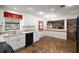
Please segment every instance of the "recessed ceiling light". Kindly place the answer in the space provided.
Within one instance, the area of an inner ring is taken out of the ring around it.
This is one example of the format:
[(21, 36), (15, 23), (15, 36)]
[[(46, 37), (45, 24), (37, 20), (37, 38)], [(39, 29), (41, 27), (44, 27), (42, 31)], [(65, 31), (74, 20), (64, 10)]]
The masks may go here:
[(50, 8), (50, 11), (54, 11), (53, 7), (51, 10)]
[(45, 13), (41, 11), (37, 13), (40, 15), (43, 15)]
[(17, 8), (13, 8), (16, 10), (17, 10)]
[(31, 10), (34, 8), (30, 7), (27, 9)]

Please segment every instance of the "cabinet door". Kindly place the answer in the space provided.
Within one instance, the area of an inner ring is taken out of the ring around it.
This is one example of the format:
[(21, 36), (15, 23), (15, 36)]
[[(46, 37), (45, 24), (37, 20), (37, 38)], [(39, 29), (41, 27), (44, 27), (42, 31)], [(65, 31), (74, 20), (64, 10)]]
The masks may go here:
[(37, 32), (34, 33), (34, 38), (33, 42), (35, 42), (39, 41), (39, 33)]
[(9, 38), (5, 39), (8, 44), (15, 50), (19, 49), (18, 48), (18, 43), (16, 39), (16, 36), (10, 36), (12, 37), (7, 37)]
[(44, 37), (44, 32), (42, 31), (40, 32), (39, 33), (39, 38)]
[(25, 46), (25, 34), (21, 35), (19, 35), (17, 39), (18, 45), (19, 43), (18, 47), (21, 48)]
[(26, 33), (26, 41), (25, 45), (26, 43), (25, 47), (26, 47), (32, 44), (33, 42), (33, 33)]
[(16, 35), (18, 36), (13, 36), (5, 37), (6, 42), (15, 50), (17, 50), (25, 46), (25, 35)]

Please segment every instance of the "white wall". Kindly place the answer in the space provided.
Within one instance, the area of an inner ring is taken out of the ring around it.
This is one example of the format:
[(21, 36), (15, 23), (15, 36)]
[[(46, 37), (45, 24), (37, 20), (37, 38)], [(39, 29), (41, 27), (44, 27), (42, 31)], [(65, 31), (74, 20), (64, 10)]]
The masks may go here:
[[(64, 26), (64, 30), (53, 29), (51, 35), (49, 31), (49, 36), (56, 37), (56, 38), (65, 39), (66, 41), (67, 37), (67, 19), (73, 18), (77, 18), (78, 14), (74, 14), (74, 15), (62, 16), (56, 17), (52, 19), (51, 20), (52, 21), (59, 20), (64, 20), (65, 24)], [(51, 21), (49, 19), (46, 19), (44, 23), (44, 27), (45, 25), (44, 29), (46, 30), (47, 27), (46, 23), (47, 25), (47, 21)], [(55, 30), (55, 31), (54, 32), (54, 30)], [(62, 33), (62, 31), (63, 31), (63, 32)]]
[[(47, 22), (48, 20), (45, 19), (42, 19), (43, 18), (37, 17), (38, 16), (30, 15), (30, 14), (23, 14), (23, 19), (21, 20), (21, 28), (22, 28), (22, 26), (26, 26), (26, 25), (34, 25), (36, 28), (37, 31), (38, 31), (38, 21), (44, 21), (44, 30), (47, 30)], [(52, 34), (50, 33), (50, 36), (52, 36), (52, 37), (60, 38), (60, 39), (67, 39), (67, 32), (66, 31), (67, 31), (67, 26), (66, 26), (67, 20), (66, 19), (63, 20), (65, 21), (64, 29), (62, 31), (59, 31), (60, 30), (54, 29), (57, 30), (57, 32), (52, 30)], [(62, 31), (64, 31), (63, 33)], [(55, 21), (55, 20), (54, 20)], [(52, 35), (53, 34), (53, 35)]]
[(44, 21), (44, 19), (40, 17), (38, 17), (34, 15), (27, 13), (21, 12), (17, 12), (10, 10), (4, 10), (12, 13), (20, 14), (24, 17), (23, 18), (20, 22), (20, 28), (21, 30), (23, 25), (24, 26), (28, 25), (26, 26), (30, 25), (34, 25), (36, 28), (34, 29), (38, 30), (38, 21)]
[[(44, 30), (46, 30), (47, 29), (47, 20), (45, 20), (41, 18), (36, 16), (38, 16), (30, 15), (30, 14), (23, 14), (23, 19), (21, 20), (21, 26), (32, 25), (36, 26), (36, 29), (38, 31), (38, 21), (43, 21), (44, 22)], [(66, 29), (67, 27), (66, 27), (66, 20), (64, 20), (65, 21), (65, 25), (64, 25), (65, 27), (64, 30), (60, 31), (58, 30), (57, 32), (52, 30), (52, 32), (51, 31), (46, 31), (46, 33), (43, 32), (43, 35), (45, 35), (46, 36), (47, 35), (47, 36), (56, 37), (56, 38), (65, 39), (66, 40), (67, 39), (67, 33), (66, 33)], [(62, 31), (64, 31), (62, 32)], [(46, 33), (48, 33), (46, 34)], [(42, 34), (41, 34), (42, 35)]]
[(38, 31), (38, 21), (44, 21), (44, 19), (43, 19), (40, 17), (39, 17), (29, 14), (25, 13), (27, 14), (23, 14), (23, 18), (20, 23), (21, 23), (21, 28), (22, 30), (22, 26), (34, 25), (37, 31)]

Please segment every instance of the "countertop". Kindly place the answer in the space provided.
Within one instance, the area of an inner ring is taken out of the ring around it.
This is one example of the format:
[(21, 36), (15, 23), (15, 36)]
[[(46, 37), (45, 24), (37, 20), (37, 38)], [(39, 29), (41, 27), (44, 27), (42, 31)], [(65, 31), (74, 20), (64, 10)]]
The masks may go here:
[(20, 31), (15, 33), (1, 32), (0, 35), (0, 42), (1, 42), (5, 41), (4, 37), (16, 36), (17, 35), (22, 35), (26, 33), (31, 33), (36, 31)]
[(27, 33), (33, 33), (38, 31), (23, 31), (19, 30), (21, 31), (17, 31), (13, 33), (14, 32), (10, 33), (12, 32), (9, 33), (7, 32), (8, 33), (4, 32), (0, 33), (0, 37), (5, 36), (12, 36), (21, 35)]
[(10, 36), (21, 35), (27, 33), (32, 33), (37, 32), (50, 31), (63, 32), (68, 32), (66, 30), (56, 29), (57, 30), (53, 29), (55, 30), (45, 29), (47, 30), (39, 31), (31, 31), (19, 30), (13, 33), (10, 33), (6, 32), (8, 33), (4, 32), (0, 33), (0, 37), (5, 36)]
[(22, 35), (27, 33), (31, 33), (40, 32), (47, 31), (60, 32), (68, 32), (64, 30), (52, 30), (46, 29), (48, 30), (38, 31), (28, 31), (20, 30), (13, 32), (8, 33), (10, 32), (4, 32), (0, 33), (0, 42), (5, 41), (4, 37), (9, 36), (7, 37), (11, 36)]
[(68, 32), (66, 30), (62, 29), (47, 29), (43, 31), (49, 31), (60, 32)]

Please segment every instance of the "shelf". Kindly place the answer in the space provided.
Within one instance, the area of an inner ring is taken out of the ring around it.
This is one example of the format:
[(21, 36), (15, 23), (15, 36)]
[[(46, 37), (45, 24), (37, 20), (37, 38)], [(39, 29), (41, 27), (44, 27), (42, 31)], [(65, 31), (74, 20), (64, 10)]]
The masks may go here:
[(7, 24), (19, 24), (21, 23), (9, 22), (4, 22)]
[(13, 29), (4, 29), (7, 30), (15, 30)]
[(15, 29), (11, 29), (8, 28), (4, 30), (16, 30), (20, 28)]

